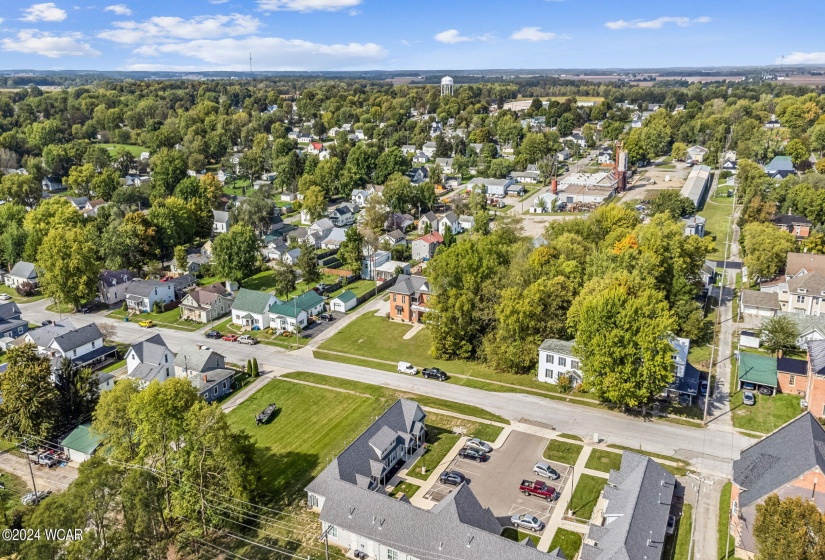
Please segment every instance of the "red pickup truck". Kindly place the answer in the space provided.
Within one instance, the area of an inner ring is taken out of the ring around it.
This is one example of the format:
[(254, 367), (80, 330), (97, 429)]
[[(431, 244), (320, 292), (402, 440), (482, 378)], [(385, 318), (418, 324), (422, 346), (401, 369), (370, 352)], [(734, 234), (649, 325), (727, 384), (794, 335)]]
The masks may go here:
[(553, 487), (548, 485), (544, 482), (539, 480), (533, 481), (523, 480), (519, 488), (522, 493), (529, 496), (531, 495), (544, 498), (548, 501), (553, 501), (558, 499), (559, 495), (557, 491)]

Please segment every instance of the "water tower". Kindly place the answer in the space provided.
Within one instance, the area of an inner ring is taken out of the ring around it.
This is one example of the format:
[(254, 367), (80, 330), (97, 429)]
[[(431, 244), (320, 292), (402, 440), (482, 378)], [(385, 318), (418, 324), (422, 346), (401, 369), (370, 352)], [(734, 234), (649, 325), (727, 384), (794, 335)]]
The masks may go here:
[(444, 96), (446, 95), (450, 97), (453, 93), (454, 84), (454, 80), (449, 76), (445, 76), (441, 81), (441, 95)]

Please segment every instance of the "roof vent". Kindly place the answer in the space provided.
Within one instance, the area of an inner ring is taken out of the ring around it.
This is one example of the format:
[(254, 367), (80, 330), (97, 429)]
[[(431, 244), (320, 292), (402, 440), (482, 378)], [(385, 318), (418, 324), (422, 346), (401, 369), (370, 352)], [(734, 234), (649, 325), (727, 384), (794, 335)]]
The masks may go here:
[(350, 507), (349, 509), (349, 513), (348, 517), (351, 518), (356, 508), (354, 507)]

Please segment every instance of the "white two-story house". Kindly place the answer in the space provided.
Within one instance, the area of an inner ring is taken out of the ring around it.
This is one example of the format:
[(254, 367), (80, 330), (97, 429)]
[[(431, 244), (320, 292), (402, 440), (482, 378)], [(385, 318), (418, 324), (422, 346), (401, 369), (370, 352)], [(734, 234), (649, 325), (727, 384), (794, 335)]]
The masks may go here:
[(582, 382), (579, 359), (573, 355), (573, 346), (576, 341), (566, 341), (555, 339), (546, 339), (539, 348), (538, 381), (556, 384), (562, 375), (568, 376), (574, 386)]
[(157, 334), (141, 342), (132, 346), (126, 354), (127, 372), (128, 377), (137, 380), (143, 388), (154, 380), (162, 382), (175, 376), (174, 361), (175, 357), (160, 335)]
[(175, 285), (170, 282), (164, 282), (153, 280), (134, 280), (129, 282), (125, 289), (127, 307), (131, 313), (137, 313), (150, 312), (154, 311), (155, 304), (159, 302), (164, 305), (175, 300)]

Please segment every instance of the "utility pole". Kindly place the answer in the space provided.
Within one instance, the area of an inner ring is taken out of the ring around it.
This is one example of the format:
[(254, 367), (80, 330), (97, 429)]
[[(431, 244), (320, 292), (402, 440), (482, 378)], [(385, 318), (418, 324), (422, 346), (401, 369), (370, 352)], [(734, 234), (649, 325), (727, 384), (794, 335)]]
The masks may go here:
[(332, 525), (328, 525), (327, 527), (319, 538), (319, 541), (324, 541), (325, 545), (325, 560), (329, 560), (329, 545), (328, 540), (330, 531), (333, 527)]
[(31, 465), (31, 461), (30, 457), (27, 457), (27, 460), (29, 468), (32, 481), (32, 484), (35, 496), (36, 498), (38, 495), (35, 480), (32, 467)]

